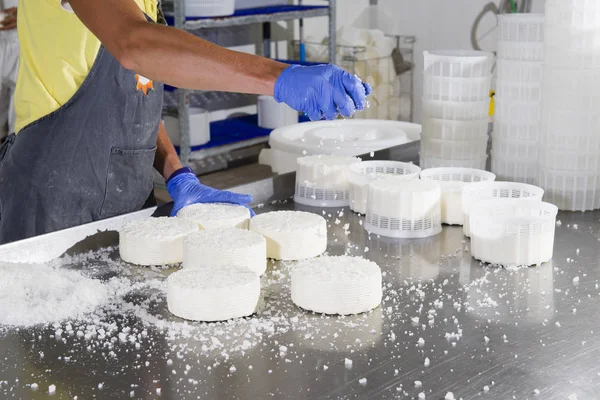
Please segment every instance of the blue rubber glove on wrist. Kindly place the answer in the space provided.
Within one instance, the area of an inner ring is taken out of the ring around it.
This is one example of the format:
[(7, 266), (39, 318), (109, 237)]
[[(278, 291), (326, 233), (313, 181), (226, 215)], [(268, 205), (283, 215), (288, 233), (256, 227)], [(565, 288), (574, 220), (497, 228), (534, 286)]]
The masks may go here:
[(345, 117), (350, 117), (358, 110), (363, 110), (366, 105), (366, 98), (371, 92), (371, 87), (355, 76), (334, 65), (324, 64), (326, 65), (308, 66), (292, 65), (284, 70), (275, 83), (274, 96), (277, 102), (282, 102), (294, 109), (305, 113), (312, 121), (324, 119), (333, 120), (340, 114)]
[(185, 171), (189, 169), (185, 168), (174, 172), (167, 182), (167, 190), (174, 202), (171, 217), (176, 216), (180, 209), (188, 205), (199, 203), (228, 203), (241, 205), (250, 209), (251, 216), (255, 216), (255, 212), (248, 207), (252, 200), (252, 196), (219, 190), (203, 185), (200, 182), (194, 173)]

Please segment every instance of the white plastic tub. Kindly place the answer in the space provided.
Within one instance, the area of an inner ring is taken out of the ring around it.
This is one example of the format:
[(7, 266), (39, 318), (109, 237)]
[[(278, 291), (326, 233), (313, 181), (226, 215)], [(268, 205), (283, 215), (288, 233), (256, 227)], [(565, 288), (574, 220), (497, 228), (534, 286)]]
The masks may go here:
[(463, 232), (468, 238), (471, 234), (470, 229), (470, 214), (473, 206), (483, 201), (496, 198), (505, 199), (524, 199), (541, 201), (544, 194), (544, 190), (536, 186), (527, 184), (512, 182), (478, 182), (463, 188), (462, 194), (463, 214), (464, 212)]
[(423, 97), (429, 100), (470, 102), (483, 101), (489, 99), (489, 95), (491, 82), (491, 74), (485, 77), (470, 78), (434, 77), (425, 76), (424, 80)]
[(408, 180), (417, 179), (421, 170), (418, 166), (408, 163), (393, 161), (364, 161), (350, 166), (348, 172), (350, 203), (350, 209), (358, 213), (365, 214), (367, 210), (368, 189), (369, 183), (377, 179), (390, 178), (401, 180)]
[(440, 185), (442, 192), (441, 202), (442, 216), (442, 223), (452, 225), (462, 225), (464, 221), (462, 202), (462, 191), (465, 186), (475, 182), (494, 181), (496, 177), (493, 173), (483, 170), (464, 168), (430, 168), (422, 171), (420, 175), (421, 179), (435, 181)]
[(414, 179), (416, 180), (403, 181), (388, 178), (374, 181), (369, 184), (369, 197), (364, 227), (370, 233), (388, 237), (401, 238), (422, 238), (432, 236), (440, 233), (442, 228), (441, 215), (441, 189), (437, 182)]
[(552, 259), (553, 253), (556, 219), (558, 208), (553, 204), (530, 200), (517, 201), (504, 199), (495, 199), (482, 202), (474, 206), (471, 213), (471, 251), (474, 258), (492, 264), (507, 266), (522, 266), (539, 265)]
[(498, 15), (498, 22), (499, 32), (498, 37), (500, 41), (517, 42), (544, 43), (544, 15), (542, 14), (522, 13), (512, 13), (510, 14), (502, 14)]
[(488, 52), (469, 50), (440, 50), (436, 51), (424, 51), (424, 76), (439, 77), (460, 77), (464, 78), (485, 77), (490, 74), (494, 59), (493, 54)]
[[(208, 143), (210, 140), (210, 113), (204, 109), (196, 108), (189, 108), (189, 121), (190, 143), (191, 146), (199, 146)], [(180, 140), (179, 121), (178, 117), (168, 115), (163, 119), (166, 130), (174, 146), (180, 146)]]
[(538, 174), (537, 184), (545, 189), (545, 194), (544, 199), (558, 206), (559, 210), (572, 211), (587, 211), (600, 209), (600, 174), (594, 171), (563, 171), (540, 167)]

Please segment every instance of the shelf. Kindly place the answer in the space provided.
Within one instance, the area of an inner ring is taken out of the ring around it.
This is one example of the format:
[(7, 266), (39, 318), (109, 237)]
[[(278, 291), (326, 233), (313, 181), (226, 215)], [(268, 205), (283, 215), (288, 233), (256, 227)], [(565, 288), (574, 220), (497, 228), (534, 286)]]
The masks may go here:
[[(249, 115), (245, 116), (212, 122), (210, 123), (211, 141), (204, 145), (191, 147), (192, 154), (190, 158), (195, 159), (212, 156), (226, 152), (262, 143), (266, 143), (272, 130), (258, 127), (258, 115)], [(300, 123), (308, 121), (307, 117), (302, 115), (299, 119)], [(179, 155), (179, 146), (176, 149)]]
[[(213, 18), (186, 17), (184, 29), (189, 30), (230, 27), (261, 23), (282, 21), (327, 16), (329, 15), (329, 6), (323, 6), (281, 5), (283, 6), (277, 6), (265, 7), (237, 10), (234, 15), (225, 17)], [(167, 24), (174, 26), (174, 19), (173, 15), (166, 15)]]

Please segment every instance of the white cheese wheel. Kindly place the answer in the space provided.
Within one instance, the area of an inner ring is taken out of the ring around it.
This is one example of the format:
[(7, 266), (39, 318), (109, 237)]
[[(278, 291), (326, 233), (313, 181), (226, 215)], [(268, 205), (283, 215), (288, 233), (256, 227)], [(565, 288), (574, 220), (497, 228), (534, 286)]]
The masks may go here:
[(382, 298), (382, 274), (378, 265), (365, 259), (354, 257), (343, 256), (339, 257), (321, 257), (299, 263), (291, 272), (291, 294), (292, 300), (297, 306), (307, 310), (327, 314), (338, 314), (343, 315), (363, 313), (378, 307)]
[(176, 316), (187, 320), (211, 322), (243, 317), (253, 314), (256, 310), (260, 294), (260, 277), (256, 274), (244, 267), (236, 266), (221, 266), (217, 268), (185, 269), (172, 273), (167, 280), (167, 303), (169, 311)]
[(246, 230), (232, 229), (199, 231), (187, 237), (184, 243), (184, 251), (183, 268), (192, 268), (217, 267), (224, 265), (234, 265), (247, 267), (256, 274), (261, 275), (266, 271), (267, 262), (266, 239), (260, 234)]
[(248, 229), (250, 218), (250, 213), (249, 209), (243, 206), (223, 203), (208, 203), (204, 204), (195, 204), (187, 206), (182, 209), (177, 213), (177, 217), (183, 218), (197, 223), (201, 230), (233, 228)]
[(264, 236), (267, 242), (267, 256), (272, 259), (283, 260), (300, 260), (315, 257), (323, 253), (327, 247), (327, 224), (324, 218), (316, 214), (297, 211), (277, 211), (258, 215), (251, 220), (250, 229)]
[(164, 265), (181, 263), (183, 259), (184, 238), (189, 235), (199, 230), (198, 226), (192, 222), (180, 218), (159, 217), (132, 221), (124, 224), (119, 233), (120, 255), (123, 261), (139, 265)]

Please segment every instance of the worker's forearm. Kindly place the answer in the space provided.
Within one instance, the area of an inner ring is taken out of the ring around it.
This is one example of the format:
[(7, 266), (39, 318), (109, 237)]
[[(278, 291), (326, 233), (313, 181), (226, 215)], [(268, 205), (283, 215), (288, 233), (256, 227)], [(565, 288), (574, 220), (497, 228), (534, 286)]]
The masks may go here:
[(173, 145), (161, 121), (158, 132), (157, 148), (154, 165), (155, 169), (167, 180), (174, 172), (183, 167)]
[(165, 26), (141, 22), (132, 32), (124, 53), (120, 58), (124, 66), (146, 77), (178, 87), (203, 90), (214, 90), (269, 95), (273, 95), (275, 82), (287, 65), (266, 58), (239, 52), (228, 50), (196, 37), (186, 32)]

